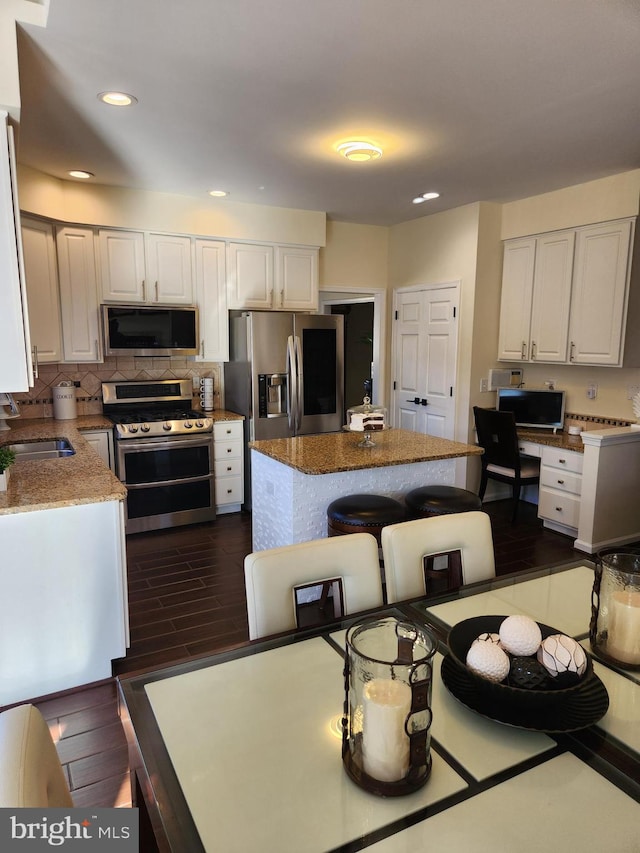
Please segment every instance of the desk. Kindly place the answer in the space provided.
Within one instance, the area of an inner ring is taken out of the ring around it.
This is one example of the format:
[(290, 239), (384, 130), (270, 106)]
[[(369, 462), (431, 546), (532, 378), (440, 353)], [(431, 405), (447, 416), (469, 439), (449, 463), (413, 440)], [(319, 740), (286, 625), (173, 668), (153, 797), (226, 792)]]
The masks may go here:
[[(369, 850), (373, 853), (404, 853), (425, 849), (501, 853), (515, 849), (527, 853), (560, 849), (590, 853), (636, 853), (640, 848), (640, 737), (636, 734), (640, 685), (637, 679), (596, 662), (597, 671), (610, 691), (611, 707), (599, 724), (574, 734), (552, 735), (504, 726), (476, 714), (455, 700), (441, 683), (439, 671), (446, 645), (440, 643), (434, 674), (431, 777), (421, 790), (405, 797), (382, 799), (363, 791), (348, 778), (341, 764), (341, 741), (330, 729), (342, 712), (344, 628), (352, 619), (326, 628), (248, 644), (242, 648), (120, 681), (123, 715), (139, 789), (156, 830), (159, 849), (182, 853), (202, 850), (229, 853), (312, 853)], [(475, 604), (500, 607), (499, 613), (519, 612), (526, 605), (540, 617), (552, 616), (581, 635), (589, 620), (581, 615), (592, 568), (587, 564), (533, 572), (464, 588), (459, 594), (387, 608), (385, 612), (427, 622), (440, 639), (446, 637), (447, 625), (464, 617)], [(576, 588), (574, 601), (565, 593)]]

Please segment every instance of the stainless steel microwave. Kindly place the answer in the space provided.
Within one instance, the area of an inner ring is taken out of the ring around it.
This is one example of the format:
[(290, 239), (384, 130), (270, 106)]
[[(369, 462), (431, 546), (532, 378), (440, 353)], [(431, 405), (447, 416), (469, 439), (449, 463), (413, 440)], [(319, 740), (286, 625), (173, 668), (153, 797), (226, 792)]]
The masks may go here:
[(102, 305), (104, 344), (104, 354), (108, 356), (182, 356), (198, 354), (198, 311), (196, 307), (183, 307), (128, 305)]

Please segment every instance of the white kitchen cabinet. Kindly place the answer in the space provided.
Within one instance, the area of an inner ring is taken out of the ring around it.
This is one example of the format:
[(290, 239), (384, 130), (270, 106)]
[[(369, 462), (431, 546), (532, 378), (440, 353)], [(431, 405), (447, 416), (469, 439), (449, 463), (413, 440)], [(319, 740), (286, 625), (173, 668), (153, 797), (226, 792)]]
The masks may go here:
[(245, 244), (232, 242), (227, 245), (228, 307), (232, 309), (269, 309), (274, 306), (273, 299), (274, 278), (273, 263), (274, 251), (272, 245)]
[(191, 238), (186, 236), (99, 229), (99, 245), (102, 297), (104, 301), (134, 304), (138, 303), (193, 304), (193, 286), (191, 268)]
[(504, 248), (503, 280), (502, 287), (498, 360), (555, 362), (562, 363), (567, 361), (569, 315), (574, 244), (575, 236), (573, 231), (564, 231), (518, 240), (508, 241)]
[(2, 294), (0, 316), (0, 391), (9, 392), (28, 391), (33, 381), (26, 288), (24, 278), (21, 236), (18, 224), (20, 220), (15, 171), (15, 159), (12, 128), (8, 124), (8, 113), (0, 110), (0, 289)]
[(113, 432), (109, 429), (102, 430), (82, 431), (81, 434), (98, 454), (109, 468), (115, 472), (114, 457)]
[(84, 362), (102, 362), (98, 290), (94, 231), (90, 228), (65, 226), (57, 229), (56, 235), (62, 323), (63, 361), (79, 363)]
[(274, 307), (282, 310), (305, 311), (317, 310), (319, 289), (318, 280), (318, 249), (312, 248), (276, 246), (275, 251), (275, 270)]
[(243, 421), (219, 421), (214, 424), (214, 458), (215, 480), (215, 501), (217, 514), (222, 514), (240, 511), (244, 496), (244, 461), (243, 438)]
[(570, 362), (576, 364), (601, 365), (621, 365), (622, 359), (630, 267), (630, 255), (633, 233), (633, 223), (631, 219), (578, 229), (577, 234), (575, 270), (572, 298), (570, 332)]
[(200, 351), (196, 360), (222, 362), (229, 360), (229, 334), (226, 283), (225, 242), (203, 239), (195, 239), (194, 244), (195, 259), (196, 303), (199, 309)]
[(580, 516), (580, 499), (582, 487), (582, 472), (584, 457), (582, 453), (544, 445), (541, 460), (538, 514), (547, 527), (569, 535), (577, 535)]
[(37, 350), (37, 359), (39, 363), (56, 363), (62, 361), (62, 344), (59, 289), (53, 227), (50, 223), (22, 216), (21, 226), (26, 286), (29, 309), (29, 320), (31, 343)]
[(317, 310), (318, 304), (318, 248), (309, 247), (279, 246), (236, 243), (229, 243), (227, 261), (228, 271), (228, 307), (232, 309), (263, 309), (301, 311)]

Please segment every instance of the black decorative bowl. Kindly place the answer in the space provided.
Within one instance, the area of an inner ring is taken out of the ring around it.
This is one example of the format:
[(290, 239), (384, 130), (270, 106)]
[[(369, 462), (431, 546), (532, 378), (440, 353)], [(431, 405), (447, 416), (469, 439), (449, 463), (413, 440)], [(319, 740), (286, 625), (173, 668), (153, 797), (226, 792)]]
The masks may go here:
[[(592, 659), (585, 650), (587, 665), (584, 674), (579, 678), (569, 675), (567, 679), (561, 675), (555, 678), (549, 677), (541, 687), (520, 687), (510, 683), (509, 676), (501, 683), (492, 682), (476, 674), (466, 666), (466, 655), (473, 641), (482, 633), (499, 633), (500, 624), (507, 617), (487, 615), (464, 620), (451, 628), (448, 639), (451, 660), (456, 667), (464, 671), (465, 678), (489, 706), (493, 701), (499, 707), (509, 709), (512, 713), (522, 709), (528, 713), (538, 710), (548, 710), (578, 696), (588, 682), (594, 677)], [(538, 623), (543, 639), (554, 634), (562, 634), (557, 629)]]

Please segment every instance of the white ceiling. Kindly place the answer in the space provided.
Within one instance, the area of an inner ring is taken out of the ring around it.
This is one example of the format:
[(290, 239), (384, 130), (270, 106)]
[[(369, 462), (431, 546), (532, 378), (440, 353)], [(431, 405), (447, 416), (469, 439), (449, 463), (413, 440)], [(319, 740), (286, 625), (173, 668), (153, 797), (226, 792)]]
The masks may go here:
[[(51, 0), (48, 27), (24, 26), (18, 39), (22, 104), (19, 161), (62, 179), (72, 167), (95, 172), (95, 182), (207, 198), (208, 189), (225, 188), (233, 201), (326, 211), (332, 219), (387, 225), (479, 200), (508, 201), (640, 167), (640, 0), (269, 0)], [(386, 153), (377, 163), (352, 164), (340, 157), (331, 146), (351, 136), (379, 142)], [(135, 94), (139, 103), (130, 110), (104, 106), (95, 95), (111, 88)], [(442, 193), (438, 201), (413, 206), (412, 197), (432, 189)]]

